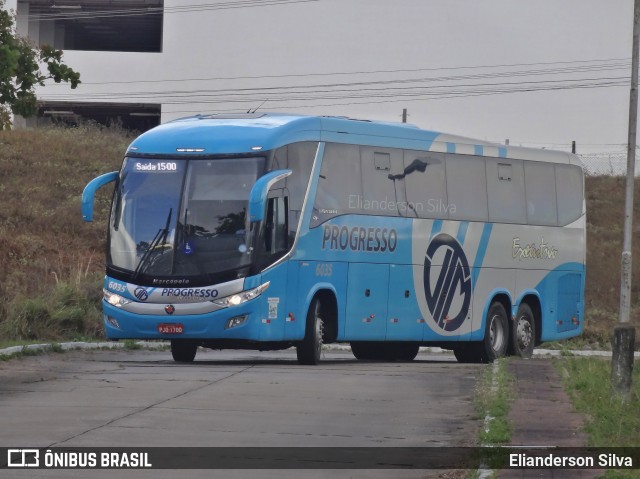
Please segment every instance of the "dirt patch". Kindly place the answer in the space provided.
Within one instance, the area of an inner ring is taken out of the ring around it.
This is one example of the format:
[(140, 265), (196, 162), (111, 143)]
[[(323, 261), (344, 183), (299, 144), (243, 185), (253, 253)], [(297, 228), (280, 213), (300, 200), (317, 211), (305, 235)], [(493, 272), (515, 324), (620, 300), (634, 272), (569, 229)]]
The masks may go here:
[[(508, 365), (509, 371), (515, 378), (516, 397), (511, 407), (509, 418), (512, 425), (512, 446), (543, 446), (576, 447), (587, 446), (587, 437), (583, 430), (585, 417), (575, 411), (568, 396), (563, 388), (561, 378), (549, 359), (534, 359), (532, 360), (511, 360)], [(581, 479), (594, 479), (604, 474), (603, 470), (531, 469), (511, 469), (499, 471), (498, 478), (505, 479), (546, 478)]]

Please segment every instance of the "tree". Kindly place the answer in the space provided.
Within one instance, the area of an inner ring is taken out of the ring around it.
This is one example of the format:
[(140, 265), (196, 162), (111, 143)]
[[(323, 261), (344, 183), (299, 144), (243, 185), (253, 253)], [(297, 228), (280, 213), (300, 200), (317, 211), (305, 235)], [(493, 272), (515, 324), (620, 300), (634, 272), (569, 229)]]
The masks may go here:
[[(36, 86), (44, 86), (46, 80), (51, 79), (58, 83), (63, 82), (69, 82), (72, 89), (76, 88), (80, 82), (80, 74), (62, 62), (63, 52), (48, 45), (37, 47), (27, 39), (17, 35), (15, 30), (13, 13), (4, 9), (5, 0), (0, 0), (0, 130), (11, 128), (10, 113), (27, 117), (34, 116), (37, 112), (37, 98), (35, 92)], [(41, 66), (46, 65), (46, 72), (41, 71)]]

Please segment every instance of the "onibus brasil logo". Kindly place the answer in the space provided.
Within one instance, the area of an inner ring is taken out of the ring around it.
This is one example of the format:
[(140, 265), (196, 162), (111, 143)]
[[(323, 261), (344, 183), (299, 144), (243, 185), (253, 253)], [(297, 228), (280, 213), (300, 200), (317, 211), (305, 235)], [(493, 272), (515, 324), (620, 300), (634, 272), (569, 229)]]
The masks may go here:
[[(472, 288), (469, 264), (461, 245), (450, 235), (442, 233), (434, 237), (427, 249), (424, 266), (424, 284), (427, 306), (437, 326), (446, 331), (455, 331), (460, 327), (466, 318), (470, 307)], [(438, 275), (434, 274), (435, 281), (432, 285), (432, 269), (435, 274), (439, 269)]]

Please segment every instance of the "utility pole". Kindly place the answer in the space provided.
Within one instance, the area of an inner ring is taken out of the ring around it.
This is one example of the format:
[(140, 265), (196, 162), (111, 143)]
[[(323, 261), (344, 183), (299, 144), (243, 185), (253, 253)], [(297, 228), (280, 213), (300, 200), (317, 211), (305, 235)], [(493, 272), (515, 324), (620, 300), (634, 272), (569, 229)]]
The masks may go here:
[(572, 153), (575, 154), (576, 152), (576, 141), (574, 141), (576, 140), (572, 141)]
[(402, 118), (402, 123), (407, 123), (407, 109), (405, 108), (403, 109)]
[(619, 324), (614, 327), (612, 365), (611, 379), (613, 392), (625, 402), (629, 402), (631, 398), (631, 389), (635, 340), (635, 328), (630, 323), (632, 269), (632, 231), (636, 141), (638, 106), (638, 78), (639, 56), (640, 22), (640, 0), (634, 0), (634, 13), (632, 59), (632, 70), (630, 96), (626, 185), (624, 235), (621, 263), (621, 279)]

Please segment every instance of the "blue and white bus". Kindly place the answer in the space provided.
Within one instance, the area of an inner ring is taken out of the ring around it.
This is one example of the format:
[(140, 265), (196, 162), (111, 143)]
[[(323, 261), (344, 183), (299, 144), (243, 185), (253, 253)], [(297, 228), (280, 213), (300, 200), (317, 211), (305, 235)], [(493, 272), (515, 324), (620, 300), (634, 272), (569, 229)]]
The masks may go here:
[(318, 364), (323, 343), (348, 342), (357, 359), (413, 360), (420, 346), (437, 346), (452, 350), (461, 362), (489, 362), (508, 353), (528, 357), (538, 343), (580, 335), (584, 319), (585, 243), (584, 174), (578, 157), (568, 153), (498, 145), (420, 129), (413, 126), (338, 118), (266, 114), (233, 116), (201, 115), (169, 122), (140, 135), (128, 148), (120, 171), (103, 175), (88, 183), (82, 198), (83, 220), (92, 221), (94, 192), (107, 183), (116, 182), (108, 228), (107, 264), (103, 301), (105, 333), (109, 339), (169, 339), (175, 361), (193, 362), (198, 347), (269, 350), (296, 347), (299, 363)]

